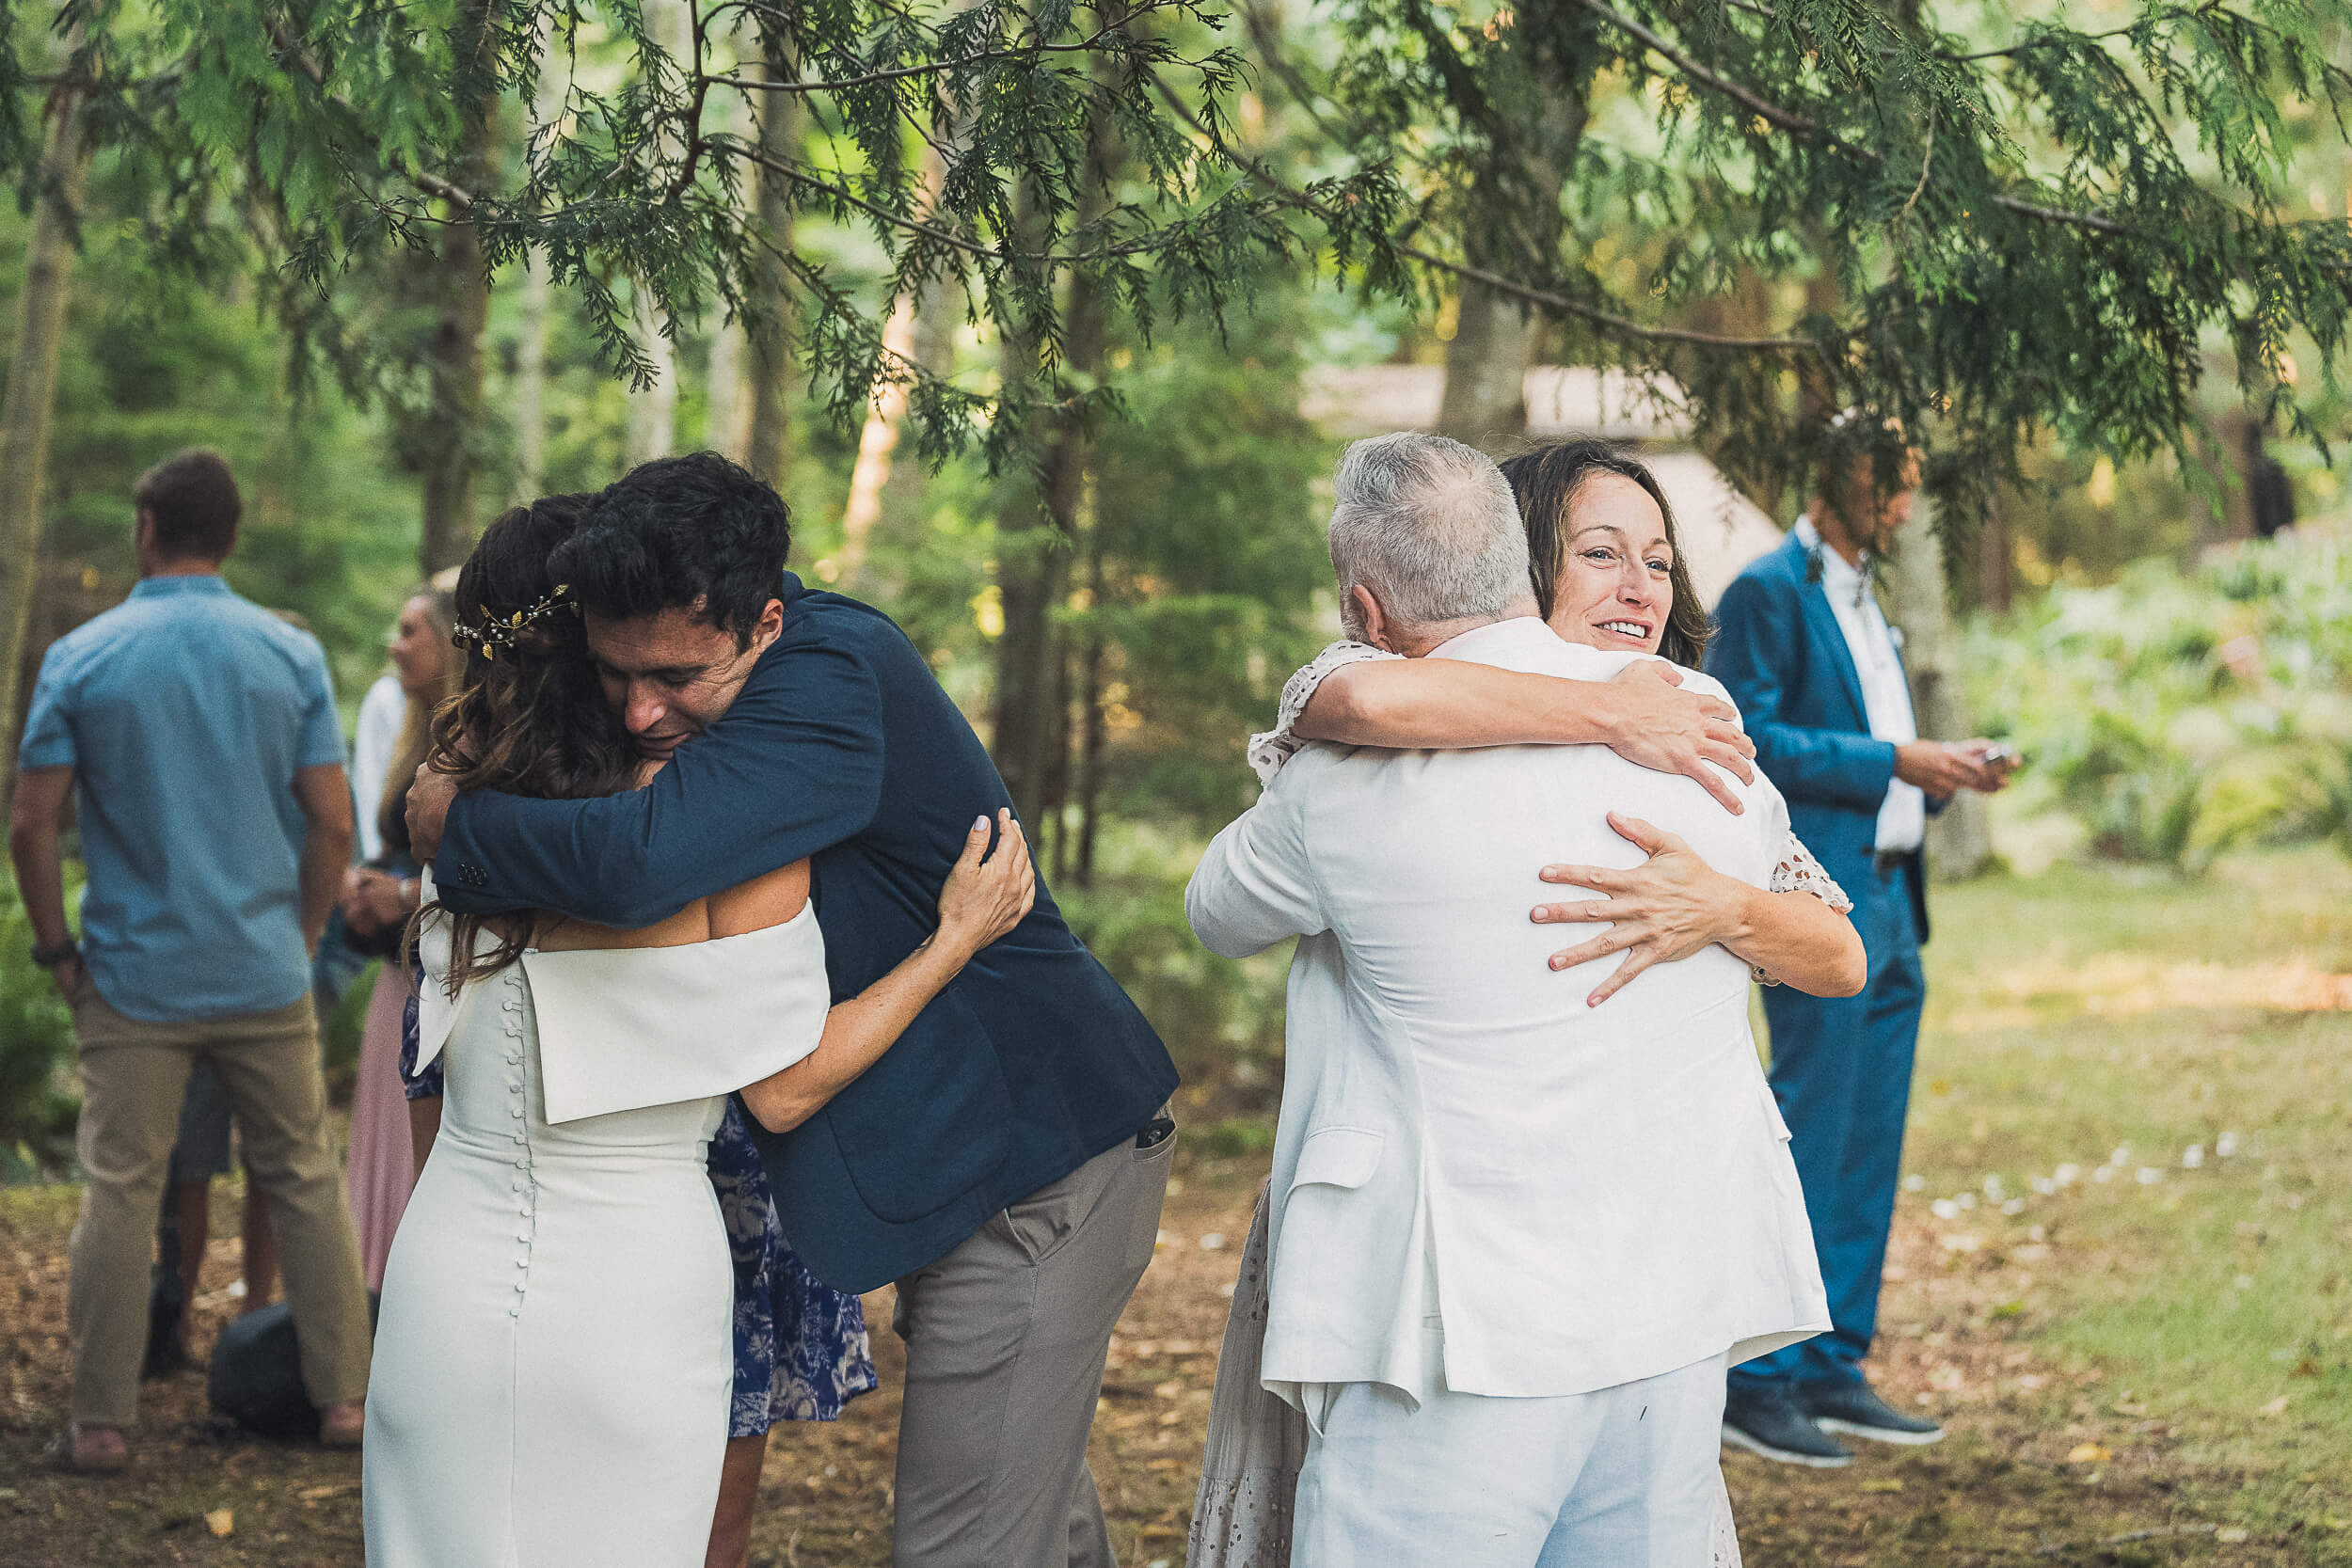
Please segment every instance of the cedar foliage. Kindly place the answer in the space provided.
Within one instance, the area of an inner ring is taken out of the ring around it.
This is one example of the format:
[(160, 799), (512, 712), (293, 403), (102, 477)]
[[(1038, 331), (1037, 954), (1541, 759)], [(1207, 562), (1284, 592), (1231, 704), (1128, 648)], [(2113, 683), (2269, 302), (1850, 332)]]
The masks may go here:
[[(2014, 471), (2019, 444), (2042, 432), (2125, 457), (2189, 446), (2194, 390), (2218, 346), (2257, 413), (2321, 441), (2313, 401), (2334, 395), (2352, 262), (2345, 222), (2296, 216), (2285, 182), (2301, 135), (2343, 133), (2347, 0), (2146, 0), (2095, 31), (2049, 16), (1833, 0), (1325, 0), (1339, 56), (1321, 70), (1274, 45), (1251, 67), (1203, 0), (695, 0), (691, 47), (664, 51), (628, 0), (71, 0), (54, 12), (97, 135), (146, 172), (145, 223), (161, 253), (199, 261), (227, 213), (265, 239), (286, 319), (353, 382), (373, 374), (366, 339), (326, 307), (343, 269), (469, 221), (493, 269), (536, 253), (584, 311), (615, 374), (645, 376), (620, 279), (651, 290), (666, 331), (717, 302), (765, 329), (765, 268), (781, 268), (803, 304), (792, 349), (836, 420), (854, 420), (881, 380), (906, 384), (917, 451), (932, 461), (977, 442), (994, 464), (1116, 395), (1116, 380), (1070, 372), (1062, 332), (1071, 284), (1141, 328), (1192, 311), (1221, 317), (1263, 261), (1332, 262), (1371, 292), (1443, 291), (1469, 275), (1559, 321), (1569, 355), (1672, 375), (1709, 447), (1760, 488), (1794, 483), (1827, 444), (1886, 440), (1876, 420), (1825, 436), (1823, 411), (1851, 405), (1897, 417), (1935, 449), (1931, 474), (1963, 504)], [(942, 278), (961, 286), (977, 317), (1034, 348), (1035, 372), (993, 388), (943, 379), (882, 346), (889, 298)], [(1279, 80), (1316, 110), (1318, 155), (1272, 168), (1230, 113), (1250, 80)], [(36, 39), (0, 21), (0, 160), (25, 191), (38, 155)], [(561, 121), (532, 126), (520, 162), (492, 170), (469, 158), (467, 134), (499, 99), (530, 103), (542, 71), (566, 74)], [(889, 290), (854, 290), (776, 224), (778, 212), (862, 226), (889, 260)], [(758, 120), (787, 98), (807, 116), (808, 135), (786, 145), (731, 129), (725, 98), (741, 94)], [(1593, 259), (1600, 228), (1647, 244), (1635, 278)], [(1598, 93), (1637, 92), (1641, 124), (1586, 122)], [(632, 59), (620, 74), (576, 74), (580, 50), (613, 40)], [(1813, 309), (1733, 308), (1807, 282)], [(1102, 125), (1124, 150), (1114, 177), (1088, 155)], [(946, 166), (935, 199), (918, 176), (925, 140)], [(2317, 359), (2299, 386), (2284, 357), (2299, 337)]]

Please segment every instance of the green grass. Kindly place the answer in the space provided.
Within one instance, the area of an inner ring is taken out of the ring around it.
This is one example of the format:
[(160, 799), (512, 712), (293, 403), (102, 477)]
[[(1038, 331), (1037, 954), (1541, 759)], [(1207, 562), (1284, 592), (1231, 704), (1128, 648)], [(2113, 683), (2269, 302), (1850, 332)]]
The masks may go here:
[[(2181, 1462), (2241, 1475), (2245, 1521), (2321, 1528), (2352, 1511), (2352, 987), (2328, 981), (2352, 970), (2352, 869), (2324, 851), (2236, 857), (2196, 883), (2078, 868), (1937, 890), (1930, 989), (1905, 1165), (1922, 1183), (1903, 1203), (1945, 1238), (1980, 1243), (1964, 1256), (2018, 1293), (1991, 1310), (2040, 1354), (2079, 1377), (2070, 1412), (2114, 1423), (2117, 1405), (2169, 1425)], [(1920, 1212), (1966, 1190), (1977, 1206), (1945, 1220)], [(2082, 1175), (2052, 1196), (2032, 1186), (2071, 1162)], [(2024, 1203), (2012, 1216), (1983, 1197), (1986, 1177)], [(2092, 1174), (2124, 1145), (2131, 1150), (2112, 1180)]]

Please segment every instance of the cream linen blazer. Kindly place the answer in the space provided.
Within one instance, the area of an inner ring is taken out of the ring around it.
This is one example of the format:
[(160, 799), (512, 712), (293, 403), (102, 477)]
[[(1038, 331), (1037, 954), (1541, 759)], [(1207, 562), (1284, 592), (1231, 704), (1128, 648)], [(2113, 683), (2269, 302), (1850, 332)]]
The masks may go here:
[[(1604, 821), (1616, 808), (1681, 836), (1716, 869), (1765, 887), (1788, 831), (1786, 805), (1760, 773), (1734, 816), (1692, 781), (1640, 768), (1598, 746), (1407, 752), (1316, 745), (1298, 753), (1249, 811), (1216, 836), (1188, 885), (1187, 913), (1205, 946), (1234, 958), (1299, 937), (1290, 978), (1285, 1084), (1273, 1165), (1264, 1386), (1299, 1404), (1302, 1386), (1375, 1380), (1419, 1399), (1437, 1389), (1492, 1396), (1566, 1396), (1661, 1373), (1726, 1352), (1733, 1363), (1828, 1328), (1826, 1306), (1798, 1180), (1748, 1024), (1749, 970), (1720, 946), (1650, 970), (1597, 1009), (1584, 1000), (1618, 958), (1555, 974), (1549, 954), (1605, 927), (1532, 924), (1532, 906), (1581, 895), (1537, 880), (1546, 863), (1633, 866), (1644, 857)], [(1431, 655), (1594, 681), (1611, 678), (1632, 657), (1565, 642), (1537, 619), (1518, 617), (1460, 635)]]

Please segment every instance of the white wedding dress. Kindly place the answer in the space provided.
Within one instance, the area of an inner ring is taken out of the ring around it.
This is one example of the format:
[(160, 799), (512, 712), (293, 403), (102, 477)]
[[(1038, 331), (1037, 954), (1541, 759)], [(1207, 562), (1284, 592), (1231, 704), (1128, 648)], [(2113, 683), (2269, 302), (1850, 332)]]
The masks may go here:
[(531, 953), (447, 999), (448, 937), (431, 932), (421, 946), (420, 1064), (442, 1055), (448, 1083), (441, 1128), (386, 1265), (363, 1452), (363, 1514), (369, 1568), (700, 1568), (716, 1504), (732, 1380), (732, 1275), (726, 1240), (704, 1159), (728, 1093), (813, 1052), (821, 1037), (830, 992), (813, 909), (783, 926), (681, 947)]

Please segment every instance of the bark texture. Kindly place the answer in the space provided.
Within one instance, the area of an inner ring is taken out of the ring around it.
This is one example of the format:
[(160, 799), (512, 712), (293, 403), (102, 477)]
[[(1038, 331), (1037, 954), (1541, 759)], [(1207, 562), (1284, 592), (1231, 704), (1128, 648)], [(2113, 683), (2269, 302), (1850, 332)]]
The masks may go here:
[[(429, 404), (422, 414), (417, 448), (422, 478), (422, 518), (419, 562), (425, 578), (462, 563), (478, 534), (477, 492), (481, 465), (484, 375), (483, 340), (488, 315), (489, 279), (477, 232), (468, 214), (453, 213), (432, 262), (435, 324), (427, 356)], [(496, 100), (485, 97), (469, 116), (455, 181), (467, 190), (484, 190), (494, 155)], [(476, 39), (485, 36), (489, 7), (478, 3), (463, 8)]]
[(0, 795), (12, 787), (21, 699), (20, 673), (40, 558), (47, 451), (88, 152), (81, 94), (61, 87), (49, 100), (38, 198), (33, 212), (15, 342), (4, 401), (0, 401), (0, 710), (10, 721), (5, 757), (0, 759)]
[[(773, 254), (764, 254), (757, 260), (758, 316), (749, 334), (747, 468), (771, 484), (783, 487), (789, 460), (789, 436), (785, 391), (791, 366), (787, 325), (792, 306), (788, 278)], [(760, 108), (760, 144), (765, 156), (780, 160), (790, 157), (800, 139), (803, 124), (798, 94), (769, 93)], [(773, 251), (788, 253), (793, 243), (793, 213), (786, 201), (784, 182), (762, 170), (757, 180), (756, 220), (758, 230)], [(763, 68), (769, 81), (790, 81), (797, 74), (788, 61), (771, 59)]]

